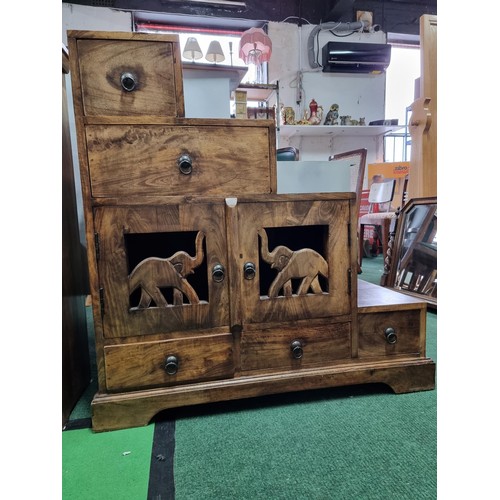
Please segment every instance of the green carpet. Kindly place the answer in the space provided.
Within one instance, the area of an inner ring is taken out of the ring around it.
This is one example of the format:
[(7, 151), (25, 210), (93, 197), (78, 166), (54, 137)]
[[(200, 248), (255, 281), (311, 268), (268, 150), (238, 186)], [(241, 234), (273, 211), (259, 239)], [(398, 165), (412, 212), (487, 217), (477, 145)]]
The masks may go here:
[(148, 488), (152, 438), (154, 429), (154, 424), (145, 427), (102, 433), (94, 433), (89, 429), (75, 430), (63, 432), (62, 447), (62, 499), (67, 500), (110, 500), (114, 499), (127, 500), (146, 499)]
[(436, 411), (435, 398), (432, 393), (408, 394), (404, 395), (364, 393), (355, 390), (340, 395), (335, 391), (323, 391), (314, 398), (303, 398), (277, 405), (250, 408), (193, 418), (183, 418), (176, 422), (175, 480), (177, 499), (217, 499), (226, 498), (249, 499), (285, 499), (296, 498), (319, 499), (430, 499), (436, 497)]
[[(169, 413), (175, 420), (175, 448), (173, 467), (176, 500), (265, 499), (416, 500), (435, 499), (437, 459), (436, 420), (437, 390), (397, 395), (384, 385), (362, 385), (288, 394), (179, 409)], [(63, 500), (140, 500), (148, 498), (148, 484), (155, 424), (151, 423), (148, 427), (95, 434), (88, 429), (63, 432)], [(382, 257), (364, 259), (361, 279), (378, 284), (383, 270)], [(437, 313), (427, 312), (427, 355), (436, 361)], [(95, 387), (90, 387), (70, 418), (84, 418), (90, 416), (90, 403)]]
[[(176, 448), (174, 464), (176, 499), (341, 499), (345, 500), (374, 499), (435, 499), (437, 486), (436, 391), (396, 395), (384, 386), (356, 386), (268, 397), (259, 399), (214, 405), (207, 412), (194, 416), (187, 415), (176, 420)], [(363, 259), (363, 272), (360, 278), (378, 284), (383, 270), (383, 259)], [(436, 313), (427, 313), (427, 355), (436, 361)]]

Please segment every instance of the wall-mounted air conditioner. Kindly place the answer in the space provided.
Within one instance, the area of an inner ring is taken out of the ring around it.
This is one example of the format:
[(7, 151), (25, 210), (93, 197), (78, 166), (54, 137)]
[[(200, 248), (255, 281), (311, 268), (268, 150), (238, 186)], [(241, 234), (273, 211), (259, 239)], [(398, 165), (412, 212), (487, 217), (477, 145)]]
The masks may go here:
[(387, 44), (357, 43), (347, 42), (327, 42), (323, 48), (323, 72), (362, 73), (369, 73), (376, 74), (384, 72), (389, 67), (391, 52), (391, 45)]

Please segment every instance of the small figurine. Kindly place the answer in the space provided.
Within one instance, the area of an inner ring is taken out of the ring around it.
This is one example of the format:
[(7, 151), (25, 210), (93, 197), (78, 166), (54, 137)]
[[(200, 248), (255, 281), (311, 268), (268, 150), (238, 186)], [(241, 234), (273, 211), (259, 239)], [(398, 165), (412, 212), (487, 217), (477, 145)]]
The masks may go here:
[(309, 123), (313, 125), (317, 125), (321, 123), (322, 116), (323, 112), (323, 108), (317, 104), (317, 103), (313, 98), (309, 104), (310, 114), (308, 118)]
[(345, 116), (340, 116), (340, 119), (341, 123), (340, 123), (342, 126), (351, 125), (351, 116), (349, 115), (343, 115)]
[(332, 104), (326, 116), (324, 123), (324, 125), (338, 125), (338, 123), (339, 111), (338, 113), (339, 108), (338, 104)]
[(292, 125), (296, 124), (295, 119), (295, 112), (293, 108), (291, 107), (284, 107), (282, 104), (282, 121), (284, 125)]
[(359, 121), (359, 125), (361, 126), (365, 126), (366, 125), (365, 121), (365, 117), (360, 117)]

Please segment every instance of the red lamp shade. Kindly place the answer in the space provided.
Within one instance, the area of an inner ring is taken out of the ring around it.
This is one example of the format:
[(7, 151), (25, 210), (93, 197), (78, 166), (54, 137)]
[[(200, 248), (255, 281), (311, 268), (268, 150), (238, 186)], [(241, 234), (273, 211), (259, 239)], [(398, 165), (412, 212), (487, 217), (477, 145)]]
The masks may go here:
[(251, 63), (259, 65), (264, 62), (268, 62), (270, 60), (272, 51), (272, 41), (262, 29), (253, 27), (243, 33), (240, 40), (239, 51), (239, 57), (247, 64)]

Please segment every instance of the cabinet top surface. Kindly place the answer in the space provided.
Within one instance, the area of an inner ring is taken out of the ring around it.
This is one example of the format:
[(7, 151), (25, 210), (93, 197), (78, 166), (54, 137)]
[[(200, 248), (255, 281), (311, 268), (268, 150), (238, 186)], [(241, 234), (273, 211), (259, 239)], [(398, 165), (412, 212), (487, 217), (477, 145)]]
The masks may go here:
[(179, 38), (178, 35), (170, 34), (156, 34), (148, 33), (126, 32), (99, 31), (79, 30), (68, 30), (67, 33), (68, 38), (85, 39), (98, 39), (121, 40), (144, 40), (149, 41), (172, 42), (179, 42)]
[(368, 309), (372, 307), (387, 307), (391, 310), (396, 310), (394, 306), (401, 306), (402, 309), (406, 307), (413, 308), (417, 307), (426, 308), (426, 303), (420, 299), (409, 296), (391, 289), (376, 285), (360, 279), (358, 279), (358, 308), (361, 313), (364, 309)]

